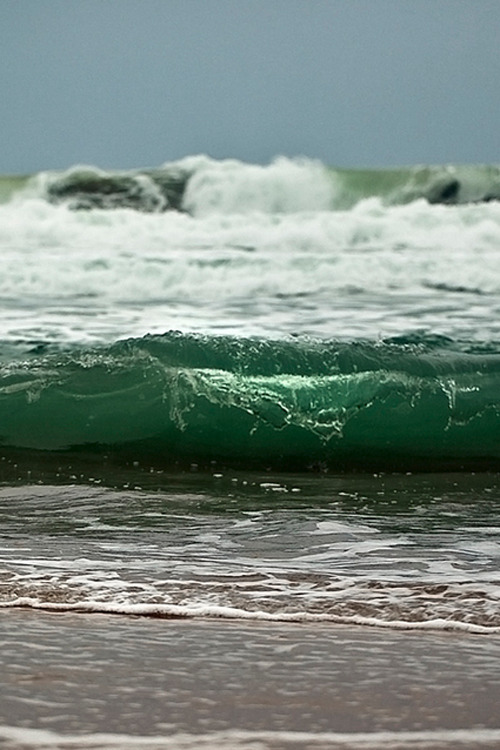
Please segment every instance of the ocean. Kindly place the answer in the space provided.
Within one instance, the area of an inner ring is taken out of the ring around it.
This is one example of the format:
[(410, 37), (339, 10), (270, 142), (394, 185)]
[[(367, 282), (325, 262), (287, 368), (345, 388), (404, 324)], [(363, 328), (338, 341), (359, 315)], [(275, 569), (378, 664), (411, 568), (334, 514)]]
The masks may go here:
[(235, 749), (340, 748), (445, 750), (499, 747), (500, 565), (500, 166), (449, 166), (377, 170), (334, 169), (313, 160), (280, 158), (265, 166), (194, 156), (156, 168), (112, 172), (85, 166), (28, 176), (0, 178), (0, 537), (0, 590), (1, 668), (0, 739), (6, 748), (222, 748)]

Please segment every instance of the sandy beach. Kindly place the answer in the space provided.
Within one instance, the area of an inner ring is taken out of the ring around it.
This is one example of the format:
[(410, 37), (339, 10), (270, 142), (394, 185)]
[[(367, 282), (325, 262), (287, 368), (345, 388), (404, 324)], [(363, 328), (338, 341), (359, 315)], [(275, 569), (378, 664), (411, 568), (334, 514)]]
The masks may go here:
[(500, 742), (498, 663), (500, 658), (500, 638), (446, 633), (398, 632), (375, 628), (359, 628), (325, 625), (286, 625), (194, 620), (188, 621), (4, 609), (0, 614), (2, 695), (0, 706), (0, 737), (5, 748), (164, 747), (290, 748), (294, 747), (409, 748), (495, 748)]

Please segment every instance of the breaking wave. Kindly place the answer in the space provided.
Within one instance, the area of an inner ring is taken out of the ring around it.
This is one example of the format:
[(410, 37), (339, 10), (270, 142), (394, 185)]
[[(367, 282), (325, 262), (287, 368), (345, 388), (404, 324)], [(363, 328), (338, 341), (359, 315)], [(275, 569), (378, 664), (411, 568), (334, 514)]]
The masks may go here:
[(500, 199), (500, 165), (465, 165), (419, 166), (384, 169), (334, 169), (314, 160), (279, 157), (267, 165), (248, 164), (233, 159), (217, 160), (201, 155), (189, 157), (155, 168), (120, 171), (108, 171), (91, 166), (75, 166), (63, 172), (45, 172), (26, 180), (5, 177), (0, 180), (0, 197), (4, 199), (20, 188), (33, 195), (38, 195), (53, 203), (65, 203), (72, 209), (101, 209), (130, 208), (146, 212), (183, 211), (198, 216), (214, 213), (232, 214), (256, 212), (277, 213), (291, 213), (310, 210), (319, 211), (351, 208), (363, 199), (377, 197), (386, 205), (399, 205), (423, 198), (431, 204), (459, 204)]
[(117, 342), (109, 346), (87, 348), (4, 362), (0, 371), (0, 417), (2, 446), (60, 450), (83, 445), (142, 445), (142, 450), (161, 455), (166, 463), (179, 460), (224, 460), (250, 466), (284, 466), (300, 469), (323, 463), (329, 467), (354, 466), (426, 467), (446, 465), (491, 467), (500, 463), (500, 353), (491, 345), (465, 346), (440, 337), (413, 337), (376, 343), (323, 341), (295, 338), (278, 341), (172, 332)]

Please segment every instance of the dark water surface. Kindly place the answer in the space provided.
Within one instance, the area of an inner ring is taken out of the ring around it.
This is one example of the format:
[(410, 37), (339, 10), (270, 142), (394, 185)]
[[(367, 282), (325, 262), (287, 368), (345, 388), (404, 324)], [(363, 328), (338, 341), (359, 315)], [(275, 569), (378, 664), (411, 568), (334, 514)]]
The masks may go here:
[[(21, 476), (0, 488), (0, 515), (2, 534), (0, 601), (2, 605), (186, 617), (204, 616), (275, 621), (322, 621), (376, 625), (397, 628), (451, 629), (481, 633), (500, 633), (499, 582), (500, 530), (497, 523), (500, 489), (496, 473), (298, 475), (233, 471), (213, 466), (211, 471), (165, 472), (152, 467), (110, 465), (109, 459), (89, 465), (74, 457), (70, 466), (62, 463), (50, 472), (45, 461), (40, 480), (30, 460), (30, 484)], [(6, 473), (27, 471), (19, 459), (2, 461)]]

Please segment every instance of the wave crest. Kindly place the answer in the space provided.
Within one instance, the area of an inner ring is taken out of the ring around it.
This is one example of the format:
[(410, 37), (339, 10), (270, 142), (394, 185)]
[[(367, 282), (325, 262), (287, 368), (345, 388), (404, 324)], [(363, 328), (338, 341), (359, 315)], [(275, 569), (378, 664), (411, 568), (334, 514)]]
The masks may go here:
[(180, 459), (227, 460), (250, 465), (284, 465), (300, 469), (319, 462), (338, 468), (343, 465), (407, 467), (451, 462), (455, 465), (497, 465), (500, 459), (500, 355), (491, 351), (472, 353), (439, 343), (410, 343), (346, 344), (302, 340), (274, 341), (188, 335), (173, 332), (162, 336), (146, 336), (105, 347), (51, 355), (41, 359), (4, 365), (0, 374), (0, 419), (4, 446), (60, 450), (88, 444), (122, 445), (143, 443), (146, 450), (160, 454), (166, 463)]
[[(130, 208), (146, 212), (161, 212), (167, 210), (181, 210), (196, 216), (215, 214), (243, 214), (255, 212), (274, 214), (347, 209), (368, 198), (379, 198), (384, 205), (400, 205), (423, 199), (429, 203), (451, 205), (500, 200), (500, 167), (495, 165), (463, 165), (421, 166), (379, 169), (334, 169), (312, 159), (278, 157), (267, 165), (249, 164), (234, 159), (216, 160), (204, 155), (185, 157), (157, 168), (122, 171), (105, 171), (95, 167), (77, 166), (63, 172), (47, 172), (37, 176), (28, 188), (53, 203), (64, 203), (74, 209), (103, 209)], [(9, 193), (16, 187), (11, 178), (4, 178), (0, 183), (0, 195)]]

